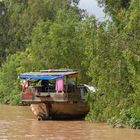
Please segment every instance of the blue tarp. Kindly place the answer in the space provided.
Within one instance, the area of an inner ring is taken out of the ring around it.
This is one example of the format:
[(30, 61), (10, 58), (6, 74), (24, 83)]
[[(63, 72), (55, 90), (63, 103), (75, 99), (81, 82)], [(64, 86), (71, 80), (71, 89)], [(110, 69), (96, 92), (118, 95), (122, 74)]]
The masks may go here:
[(59, 76), (61, 75), (57, 76), (51, 76), (45, 75), (41, 76), (31, 75), (20, 75), (19, 78), (24, 79), (30, 79), (43, 80), (53, 80), (59, 78), (63, 78), (65, 76)]

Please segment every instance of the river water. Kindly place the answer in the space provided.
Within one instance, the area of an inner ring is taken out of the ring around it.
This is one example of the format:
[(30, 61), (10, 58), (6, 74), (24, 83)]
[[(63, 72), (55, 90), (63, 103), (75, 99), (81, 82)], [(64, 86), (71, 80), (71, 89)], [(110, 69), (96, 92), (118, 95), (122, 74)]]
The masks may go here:
[(30, 108), (29, 107), (21, 106), (12, 106), (0, 105), (0, 140), (25, 140), (23, 139), (30, 140), (140, 140), (140, 130), (135, 130), (127, 128), (120, 128), (122, 129), (116, 128), (112, 128), (112, 127), (102, 123), (90, 123), (82, 120), (70, 121), (37, 121), (37, 120), (30, 110)]

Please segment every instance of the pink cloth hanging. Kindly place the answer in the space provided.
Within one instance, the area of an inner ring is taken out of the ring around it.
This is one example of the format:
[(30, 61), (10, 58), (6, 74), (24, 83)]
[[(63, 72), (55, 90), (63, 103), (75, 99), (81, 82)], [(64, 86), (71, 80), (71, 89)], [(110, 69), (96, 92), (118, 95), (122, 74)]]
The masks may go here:
[(56, 88), (55, 86), (56, 91), (63, 91), (64, 89), (64, 82), (63, 78), (59, 78), (57, 79), (56, 80)]

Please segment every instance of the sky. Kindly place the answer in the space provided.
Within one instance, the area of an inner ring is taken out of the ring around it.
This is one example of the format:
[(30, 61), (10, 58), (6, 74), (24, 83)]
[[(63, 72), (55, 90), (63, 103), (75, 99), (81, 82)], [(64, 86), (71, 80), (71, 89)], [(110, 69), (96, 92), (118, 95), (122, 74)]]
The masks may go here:
[(79, 8), (84, 9), (86, 9), (89, 14), (89, 15), (93, 15), (97, 17), (96, 18), (101, 20), (102, 19), (106, 16), (105, 15), (102, 10), (103, 10), (103, 9), (99, 7), (96, 0), (80, 0), (79, 7)]

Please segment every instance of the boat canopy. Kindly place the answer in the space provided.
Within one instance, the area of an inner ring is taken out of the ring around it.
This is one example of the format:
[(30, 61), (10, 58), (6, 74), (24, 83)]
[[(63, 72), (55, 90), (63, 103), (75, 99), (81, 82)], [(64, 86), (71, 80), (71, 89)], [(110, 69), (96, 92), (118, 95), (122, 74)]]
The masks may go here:
[(52, 80), (60, 78), (63, 78), (65, 76), (49, 76), (45, 75), (43, 76), (39, 76), (35, 75), (37, 76), (33, 75), (20, 75), (19, 78), (22, 79), (30, 79), (43, 80)]
[(75, 70), (71, 70), (67, 69), (69, 70), (42, 70), (39, 72), (31, 72), (25, 73), (19, 76), (20, 79), (29, 79), (44, 80), (52, 80), (60, 78), (64, 78), (64, 76), (67, 76), (72, 78), (74, 77), (78, 77), (78, 72)]

